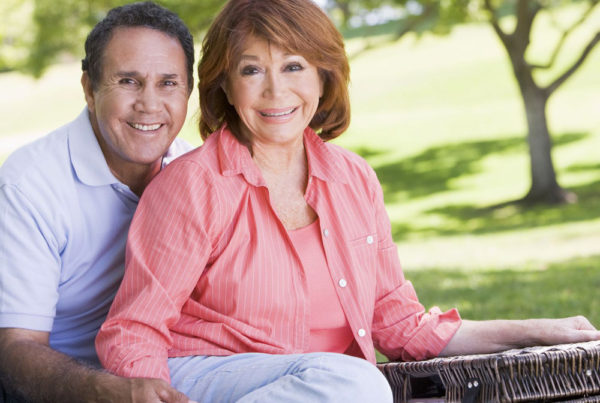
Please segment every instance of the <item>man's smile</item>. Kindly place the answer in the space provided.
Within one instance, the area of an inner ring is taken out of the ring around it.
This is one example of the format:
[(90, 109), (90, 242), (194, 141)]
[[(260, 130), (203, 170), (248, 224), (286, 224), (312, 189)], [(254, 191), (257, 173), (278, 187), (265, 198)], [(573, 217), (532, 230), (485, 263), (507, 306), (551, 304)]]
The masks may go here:
[(163, 125), (159, 123), (151, 124), (144, 124), (138, 123), (128, 122), (128, 125), (138, 130), (145, 131), (153, 131), (158, 129)]

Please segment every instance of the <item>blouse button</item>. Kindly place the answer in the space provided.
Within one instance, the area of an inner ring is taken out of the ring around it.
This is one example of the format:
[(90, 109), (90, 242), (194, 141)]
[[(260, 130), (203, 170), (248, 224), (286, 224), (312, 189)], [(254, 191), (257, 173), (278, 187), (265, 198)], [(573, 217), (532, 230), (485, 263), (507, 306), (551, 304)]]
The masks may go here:
[(368, 236), (367, 236), (366, 240), (367, 244), (372, 244), (374, 240), (373, 238), (374, 237), (370, 235)]
[(358, 336), (360, 337), (364, 337), (366, 334), (366, 330), (362, 328), (358, 330)]
[(344, 278), (340, 279), (338, 283), (340, 287), (344, 288), (345, 287), (347, 286), (347, 282)]
[(323, 235), (326, 237), (330, 236), (329, 235), (329, 231), (328, 229), (324, 229), (323, 231)]

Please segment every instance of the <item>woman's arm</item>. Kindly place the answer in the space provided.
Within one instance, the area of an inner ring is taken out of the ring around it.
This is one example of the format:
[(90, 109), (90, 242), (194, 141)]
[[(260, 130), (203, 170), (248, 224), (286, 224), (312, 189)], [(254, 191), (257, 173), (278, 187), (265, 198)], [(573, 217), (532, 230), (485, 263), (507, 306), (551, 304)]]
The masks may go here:
[(448, 356), (470, 354), (490, 353), (529, 346), (542, 345), (550, 345), (600, 340), (600, 333), (584, 316), (577, 316), (568, 318), (556, 319), (499, 320), (477, 321), (464, 320), (453, 337), (443, 350), (439, 356)]
[(208, 209), (201, 208), (210, 202), (213, 207), (222, 205), (215, 198), (216, 192), (203, 172), (195, 169), (196, 165), (180, 160), (172, 163), (146, 188), (137, 208), (128, 234), (125, 275), (107, 317), (96, 338), (96, 349), (101, 362), (107, 370), (119, 376), (142, 378), (158, 378), (170, 382), (167, 360), (172, 341), (170, 330), (180, 319), (182, 306), (187, 302), (201, 275), (212, 249), (212, 240), (208, 238), (206, 229), (213, 221), (212, 214), (218, 208)]

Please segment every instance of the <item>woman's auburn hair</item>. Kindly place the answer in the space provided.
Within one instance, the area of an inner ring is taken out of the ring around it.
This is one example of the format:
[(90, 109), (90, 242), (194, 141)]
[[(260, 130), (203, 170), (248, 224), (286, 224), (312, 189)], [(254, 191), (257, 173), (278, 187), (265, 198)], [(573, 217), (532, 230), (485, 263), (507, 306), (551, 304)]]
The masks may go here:
[(348, 90), (350, 70), (342, 36), (326, 14), (311, 0), (230, 0), (214, 20), (203, 41), (201, 59), (198, 67), (200, 114), (199, 128), (201, 136), (204, 140), (225, 123), (231, 131), (242, 144), (249, 145), (251, 139), (246, 139), (240, 129), (240, 119), (234, 107), (230, 105), (222, 86), (227, 78), (228, 73), (239, 60), (249, 37), (260, 38), (291, 53), (301, 55), (310, 63), (316, 66), (323, 83), (323, 93), (316, 112), (309, 125), (324, 140), (335, 138), (344, 132), (350, 123), (350, 106)]

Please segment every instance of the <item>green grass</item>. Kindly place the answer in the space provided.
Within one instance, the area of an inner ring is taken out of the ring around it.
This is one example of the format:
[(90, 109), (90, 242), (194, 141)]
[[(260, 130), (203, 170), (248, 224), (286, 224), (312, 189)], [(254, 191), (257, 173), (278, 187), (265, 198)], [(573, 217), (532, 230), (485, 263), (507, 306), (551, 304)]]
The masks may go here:
[[(489, 26), (475, 24), (458, 27), (449, 37), (424, 36), (418, 41), (410, 38), (365, 52), (352, 59), (352, 95), (353, 118), (350, 130), (334, 142), (363, 154), (375, 169), (383, 186), (388, 211), (406, 275), (413, 282), (425, 306), (458, 307), (464, 318), (517, 318), (584, 314), (600, 325), (600, 198), (600, 47), (592, 53), (584, 66), (551, 99), (548, 112), (555, 145), (553, 154), (561, 185), (578, 193), (579, 203), (565, 206), (544, 206), (526, 209), (513, 206), (493, 207), (524, 195), (529, 185), (525, 119), (508, 60)], [(0, 127), (0, 162), (16, 144), (68, 121), (84, 107), (77, 62), (54, 66), (39, 83), (14, 73), (0, 74), (0, 106), (4, 112)], [(197, 94), (192, 94), (188, 119), (182, 136), (196, 144), (201, 144), (196, 129)], [(541, 37), (552, 37), (544, 20), (533, 39), (535, 56), (541, 58), (549, 44), (536, 42)], [(561, 56), (562, 65), (579, 51), (573, 44)], [(365, 39), (358, 37), (348, 40), (349, 51), (360, 48)], [(598, 25), (600, 14), (591, 23)]]
[(518, 268), (499, 270), (488, 269), (476, 271), (466, 270), (462, 268), (435, 268), (411, 273), (412, 280), (419, 293), (421, 300), (427, 304), (438, 304), (443, 310), (459, 305), (462, 316), (474, 319), (489, 319), (509, 317), (522, 318), (530, 317), (576, 315), (584, 311), (589, 315), (596, 318), (600, 317), (600, 307), (598, 303), (597, 291), (600, 286), (600, 255), (583, 258), (576, 258), (545, 265), (531, 264), (522, 265)]
[[(592, 53), (586, 64), (551, 98), (548, 110), (550, 128), (554, 136), (553, 156), (560, 183), (578, 195), (579, 203), (565, 206), (542, 206), (528, 209), (500, 204), (524, 196), (529, 186), (529, 164), (525, 139), (526, 125), (518, 90), (505, 54), (489, 26), (473, 24), (459, 27), (450, 36), (442, 38), (426, 35), (419, 41), (410, 39), (365, 52), (354, 58), (352, 64), (353, 121), (350, 130), (336, 142), (363, 154), (375, 169), (384, 189), (386, 204), (407, 278), (413, 281), (423, 303), (427, 306), (438, 305), (445, 309), (457, 306), (465, 318), (519, 318), (584, 314), (600, 326), (598, 287), (600, 281), (600, 93), (600, 50)], [(542, 60), (549, 43), (535, 40), (547, 34), (547, 21), (542, 21), (534, 39), (536, 56)], [(573, 46), (561, 55), (559, 67), (578, 54), (577, 46)], [(348, 49), (360, 49), (365, 38), (350, 39)], [(597, 28), (600, 17), (598, 12), (593, 23)], [(540, 79), (548, 81), (548, 73)]]

